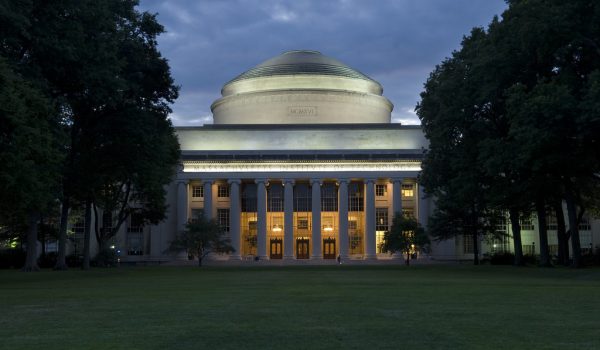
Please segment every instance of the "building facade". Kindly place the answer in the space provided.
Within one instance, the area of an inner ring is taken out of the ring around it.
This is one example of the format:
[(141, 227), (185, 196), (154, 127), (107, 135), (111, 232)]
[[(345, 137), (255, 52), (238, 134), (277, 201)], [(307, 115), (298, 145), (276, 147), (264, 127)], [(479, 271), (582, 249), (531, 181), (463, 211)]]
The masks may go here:
[[(414, 217), (425, 227), (434, 205), (416, 181), (427, 142), (419, 126), (405, 126), (391, 122), (392, 103), (382, 95), (383, 89), (380, 84), (362, 73), (316, 51), (299, 50), (286, 52), (248, 70), (224, 85), (221, 97), (211, 105), (214, 123), (210, 125), (176, 128), (182, 152), (181, 166), (168, 190), (169, 217), (159, 225), (144, 226), (133, 217), (114, 240), (123, 261), (166, 261), (186, 256), (173, 257), (166, 252), (169, 243), (188, 220), (201, 215), (216, 219), (230, 236), (235, 252), (215, 259), (255, 260), (335, 259), (338, 255), (344, 259), (392, 259), (380, 250), (384, 232), (388, 230), (395, 212)], [(459, 238), (434, 244), (426, 257), (436, 259), (471, 259), (473, 253), (472, 240)], [(586, 220), (581, 236), (582, 248), (591, 248), (600, 242), (600, 221)], [(504, 224), (497, 228), (508, 235), (504, 240), (481, 243), (480, 252), (485, 253), (512, 249), (510, 225)], [(524, 252), (535, 253), (537, 239), (536, 222), (534, 218), (522, 223)], [(549, 240), (552, 250), (556, 243), (553, 231), (556, 227), (549, 223)]]

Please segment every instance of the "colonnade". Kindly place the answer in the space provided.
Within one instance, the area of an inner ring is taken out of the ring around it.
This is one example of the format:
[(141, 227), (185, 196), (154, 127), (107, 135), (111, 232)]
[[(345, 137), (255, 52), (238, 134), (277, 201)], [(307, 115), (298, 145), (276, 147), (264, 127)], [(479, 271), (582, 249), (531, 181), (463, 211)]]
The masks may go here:
[[(294, 259), (294, 187), (297, 181), (291, 178), (279, 179), (257, 178), (254, 180), (257, 192), (257, 255), (259, 259), (268, 259), (267, 250), (267, 186), (270, 180), (282, 181), (284, 189), (283, 197), (284, 217), (283, 259)], [(381, 182), (376, 178), (364, 178), (365, 190), (365, 225), (364, 229), (365, 239), (365, 259), (376, 259), (376, 212), (375, 185)], [(231, 242), (235, 252), (230, 255), (230, 260), (241, 260), (241, 179), (228, 179), (229, 188), (230, 212), (229, 232), (231, 237)], [(350, 178), (338, 178), (338, 210), (339, 254), (342, 259), (348, 258), (349, 254), (348, 219), (348, 186), (350, 182)], [(321, 223), (321, 187), (324, 179), (316, 178), (311, 178), (309, 182), (312, 188), (312, 249), (311, 259), (323, 259), (321, 232)], [(188, 188), (189, 180), (177, 180), (177, 229), (182, 231), (188, 219)], [(391, 200), (393, 213), (402, 212), (402, 184), (404, 179), (399, 177), (385, 180), (392, 184), (392, 196)], [(203, 187), (204, 201), (204, 214), (213, 219), (213, 185), (216, 179), (201, 179)], [(415, 204), (418, 214), (418, 220), (423, 224), (426, 219), (426, 210), (423, 190), (418, 185), (418, 196)]]

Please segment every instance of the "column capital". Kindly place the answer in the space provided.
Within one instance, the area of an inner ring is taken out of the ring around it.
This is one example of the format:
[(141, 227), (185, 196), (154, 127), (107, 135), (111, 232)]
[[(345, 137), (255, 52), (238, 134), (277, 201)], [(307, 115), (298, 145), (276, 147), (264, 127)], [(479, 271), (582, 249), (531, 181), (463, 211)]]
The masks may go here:
[(227, 180), (228, 184), (235, 184), (233, 183), (240, 185), (241, 183), (241, 179), (229, 179)]
[(185, 185), (189, 184), (190, 180), (189, 182), (189, 179), (177, 179), (176, 182), (178, 184), (185, 184)]
[(366, 183), (370, 183), (374, 184), (377, 180), (377, 178), (365, 178), (364, 181)]
[(399, 182), (397, 183), (401, 183), (405, 180), (404, 179), (403, 177), (395, 177), (397, 178), (392, 178), (391, 177), (390, 182), (394, 183)]
[(348, 178), (338, 178), (337, 181), (338, 184), (344, 183), (348, 184), (350, 181), (350, 179)]
[(322, 179), (316, 178), (312, 178), (310, 179), (310, 183), (313, 187), (315, 184), (320, 185), (322, 184)]
[(216, 181), (213, 179), (201, 179), (202, 183), (205, 184), (212, 184)]
[(296, 180), (294, 179), (283, 179), (282, 181), (284, 185), (284, 186), (288, 184), (293, 186), (294, 184), (295, 186)]
[(269, 184), (268, 183), (269, 179), (265, 178), (258, 178), (253, 181), (257, 184), (263, 183), (265, 186)]

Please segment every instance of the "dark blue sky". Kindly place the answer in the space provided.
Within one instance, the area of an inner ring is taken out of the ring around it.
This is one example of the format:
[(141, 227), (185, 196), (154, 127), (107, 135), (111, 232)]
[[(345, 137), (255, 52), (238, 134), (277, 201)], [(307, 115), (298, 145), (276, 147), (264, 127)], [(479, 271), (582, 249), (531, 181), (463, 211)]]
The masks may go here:
[(159, 37), (159, 49), (169, 61), (175, 81), (181, 86), (180, 97), (173, 106), (172, 118), (174, 125), (199, 125), (212, 122), (210, 104), (219, 97), (223, 84), (244, 71), (274, 56), (291, 49), (312, 49), (337, 59), (379, 81), (384, 86), (384, 94), (395, 106), (392, 116), (393, 121), (405, 124), (419, 124), (414, 109), (425, 81), (435, 66), (459, 47), (463, 36), (476, 26), (487, 26), (495, 14), (499, 15), (507, 6), (503, 0), (292, 0), (286, 1), (264, 0), (203, 0), (141, 0), (140, 9), (158, 14), (159, 21), (168, 32)]

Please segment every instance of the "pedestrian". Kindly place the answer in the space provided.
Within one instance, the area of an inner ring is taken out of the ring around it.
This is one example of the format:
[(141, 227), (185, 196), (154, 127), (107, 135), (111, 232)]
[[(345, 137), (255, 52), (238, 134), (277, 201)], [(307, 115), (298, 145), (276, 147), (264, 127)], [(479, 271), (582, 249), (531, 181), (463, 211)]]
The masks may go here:
[(338, 253), (337, 260), (338, 264), (341, 264), (341, 257)]

